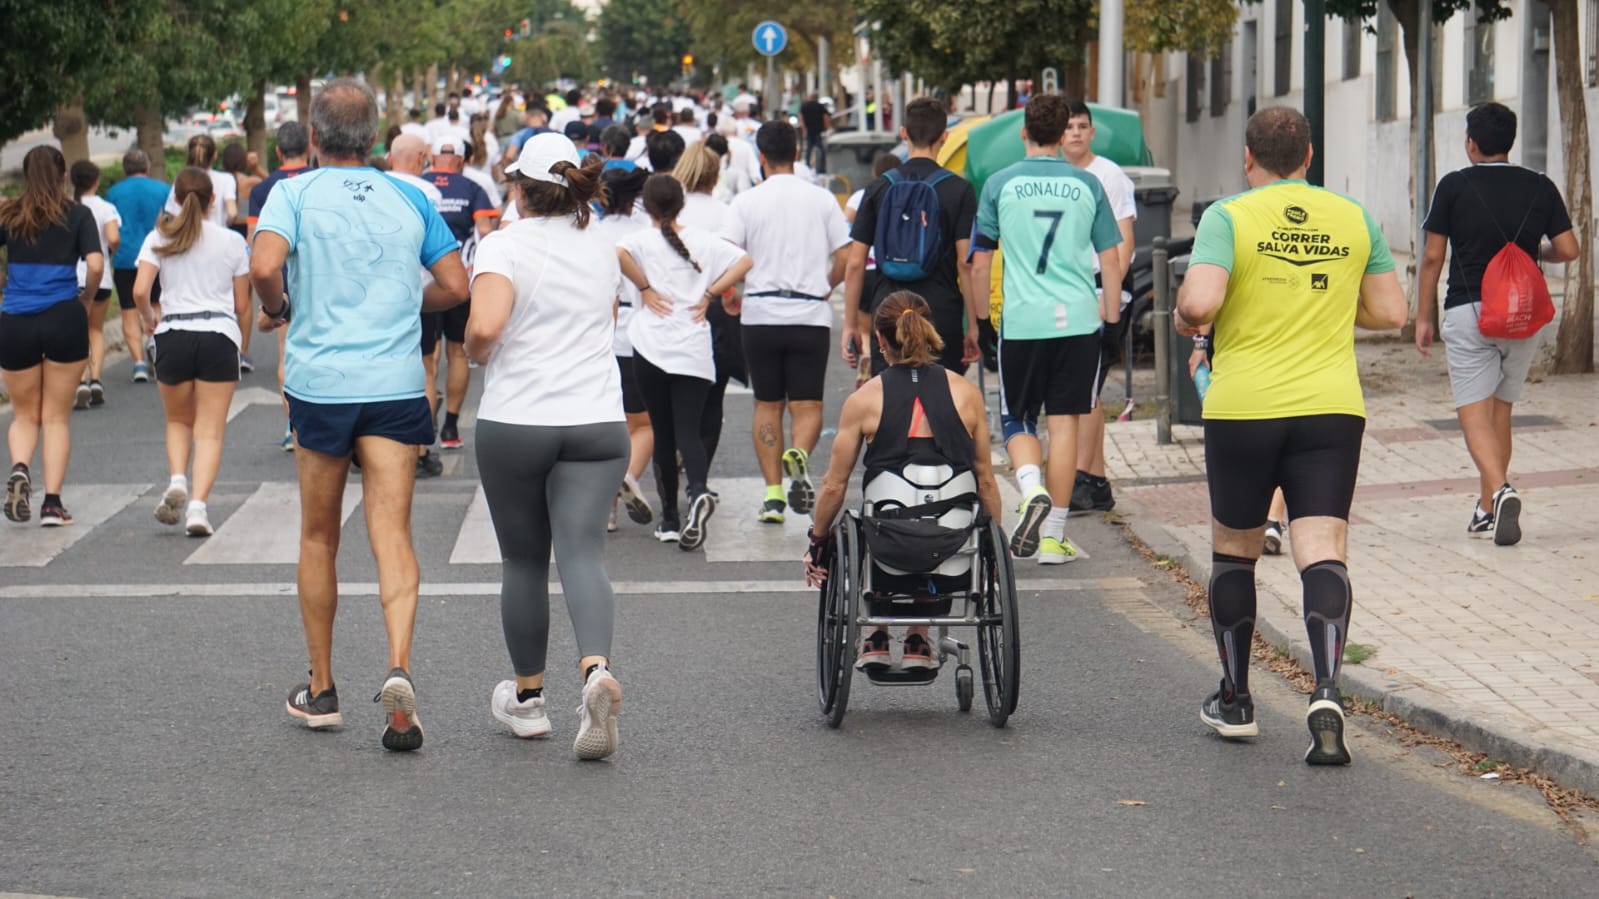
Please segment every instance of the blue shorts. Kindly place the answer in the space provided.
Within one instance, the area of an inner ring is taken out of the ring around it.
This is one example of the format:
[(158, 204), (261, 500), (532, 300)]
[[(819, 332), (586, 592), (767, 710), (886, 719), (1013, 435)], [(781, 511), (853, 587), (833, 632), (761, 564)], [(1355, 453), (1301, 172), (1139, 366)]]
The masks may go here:
[(347, 456), (352, 453), (356, 438), (368, 436), (382, 437), (406, 445), (423, 446), (431, 444), (434, 438), (434, 422), (426, 397), (367, 403), (321, 403), (302, 400), (289, 395), (290, 423), (301, 447), (331, 456)]

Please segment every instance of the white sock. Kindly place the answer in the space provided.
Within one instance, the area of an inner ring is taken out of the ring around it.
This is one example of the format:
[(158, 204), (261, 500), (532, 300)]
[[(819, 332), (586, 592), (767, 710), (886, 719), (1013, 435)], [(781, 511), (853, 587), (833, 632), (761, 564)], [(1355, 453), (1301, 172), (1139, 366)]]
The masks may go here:
[(1039, 465), (1027, 464), (1017, 468), (1015, 474), (1020, 491), (1025, 496), (1037, 487), (1042, 486), (1042, 474)]
[(1065, 531), (1068, 518), (1068, 508), (1056, 506), (1051, 509), (1046, 518), (1042, 528), (1042, 536), (1064, 541), (1065, 537)]
[(187, 509), (191, 514), (197, 511), (202, 512), (206, 511), (207, 505), (205, 501), (191, 499), (188, 503)]

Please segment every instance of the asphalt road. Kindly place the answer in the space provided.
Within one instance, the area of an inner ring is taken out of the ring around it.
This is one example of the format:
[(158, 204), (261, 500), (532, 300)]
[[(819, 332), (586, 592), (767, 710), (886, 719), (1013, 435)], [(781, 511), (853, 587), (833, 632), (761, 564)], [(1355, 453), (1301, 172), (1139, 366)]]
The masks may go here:
[[(712, 483), (728, 485), (706, 554), (686, 555), (626, 523), (607, 554), (620, 603), (614, 668), (625, 688), (621, 752), (605, 763), (575, 761), (576, 654), (557, 595), (549, 694), (555, 737), (530, 743), (512, 739), (487, 713), (492, 685), (508, 675), (496, 601), (497, 565), (474, 560), (472, 431), (446, 477), (419, 484), (415, 528), (425, 583), (413, 669), (428, 743), (413, 756), (382, 752), (380, 710), (366, 701), (384, 674), (382, 632), (360, 514), (348, 519), (340, 568), (346, 590), (334, 653), (347, 724), (336, 732), (303, 731), (283, 713), (282, 698), (306, 668), (289, 564), (271, 560), (276, 539), (294, 530), (262, 497), (293, 481), (292, 457), (277, 450), (282, 414), (268, 403), (246, 407), (234, 421), (212, 514), (221, 550), (167, 531), (150, 518), (164, 468), (155, 385), (127, 385), (125, 359), (109, 373), (110, 404), (74, 417), (76, 449), (65, 501), (80, 516), (73, 542), (52, 554), (38, 526), (0, 525), (0, 531), (0, 890), (61, 896), (403, 895), (1226, 896), (1250, 895), (1591, 896), (1597, 861), (1528, 789), (1455, 775), (1434, 750), (1408, 749), (1355, 718), (1350, 769), (1307, 769), (1302, 698), (1264, 672), (1254, 682), (1263, 737), (1251, 744), (1223, 744), (1198, 722), (1197, 706), (1217, 678), (1207, 622), (1193, 620), (1169, 580), (1133, 555), (1104, 521), (1075, 518), (1071, 533), (1092, 557), (1046, 573), (1022, 563), (1023, 674), (1020, 707), (1005, 730), (956, 710), (949, 672), (931, 687), (888, 689), (857, 682), (843, 729), (829, 730), (814, 705), (814, 595), (797, 585), (804, 524), (762, 530), (755, 525), (748, 397), (733, 397)], [(846, 378), (840, 365), (827, 415), (834, 419)], [(267, 562), (227, 555), (252, 540)], [(265, 371), (244, 386), (270, 387)]]

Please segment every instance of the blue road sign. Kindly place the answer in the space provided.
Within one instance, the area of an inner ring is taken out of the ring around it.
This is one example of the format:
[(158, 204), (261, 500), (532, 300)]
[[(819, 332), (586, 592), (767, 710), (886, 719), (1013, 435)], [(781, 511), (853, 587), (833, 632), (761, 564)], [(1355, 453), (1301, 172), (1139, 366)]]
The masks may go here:
[(774, 56), (780, 54), (787, 46), (787, 34), (785, 28), (776, 21), (767, 20), (757, 25), (753, 31), (752, 38), (755, 49), (764, 56)]

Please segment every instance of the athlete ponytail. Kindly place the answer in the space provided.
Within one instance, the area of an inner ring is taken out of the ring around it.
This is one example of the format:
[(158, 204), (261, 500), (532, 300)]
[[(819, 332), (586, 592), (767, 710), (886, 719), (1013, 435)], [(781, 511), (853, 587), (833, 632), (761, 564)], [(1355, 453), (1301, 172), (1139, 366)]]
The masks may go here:
[(69, 171), (69, 177), (74, 189), (74, 199), (81, 203), (83, 196), (93, 191), (100, 180), (101, 173), (99, 167), (86, 160), (80, 160), (73, 164)]
[(217, 150), (215, 140), (206, 134), (198, 134), (191, 137), (187, 143), (186, 154), (186, 165), (203, 169), (209, 169), (216, 156)]
[(181, 209), (176, 216), (159, 224), (158, 229), (167, 242), (152, 248), (156, 254), (163, 257), (183, 254), (190, 250), (201, 236), (207, 213), (213, 199), (213, 185), (207, 170), (191, 166), (183, 169), (174, 180), (174, 196)]
[(702, 272), (701, 267), (692, 257), (676, 229), (676, 218), (683, 210), (685, 202), (683, 184), (668, 174), (657, 174), (649, 177), (644, 186), (643, 199), (645, 210), (655, 221), (663, 237), (682, 259), (689, 263), (696, 272)]
[(893, 362), (919, 367), (936, 362), (944, 345), (930, 319), (931, 310), (925, 299), (913, 292), (903, 290), (892, 293), (883, 300), (874, 318), (874, 328), (886, 353), (892, 352)]

